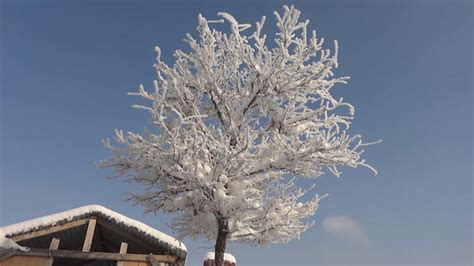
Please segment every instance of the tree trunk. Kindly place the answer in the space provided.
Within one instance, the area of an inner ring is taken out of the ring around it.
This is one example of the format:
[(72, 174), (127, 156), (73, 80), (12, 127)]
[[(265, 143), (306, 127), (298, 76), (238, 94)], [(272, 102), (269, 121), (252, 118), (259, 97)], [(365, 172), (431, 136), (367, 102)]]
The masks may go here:
[(215, 246), (215, 258), (214, 258), (216, 266), (224, 266), (224, 256), (226, 245), (227, 238), (228, 234), (227, 221), (223, 220), (218, 220), (218, 234)]

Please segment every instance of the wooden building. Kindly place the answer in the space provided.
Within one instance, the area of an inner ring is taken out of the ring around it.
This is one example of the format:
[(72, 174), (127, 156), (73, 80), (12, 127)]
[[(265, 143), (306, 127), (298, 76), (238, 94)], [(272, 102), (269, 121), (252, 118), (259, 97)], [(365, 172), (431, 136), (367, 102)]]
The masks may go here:
[(164, 265), (183, 266), (187, 255), (186, 247), (180, 241), (149, 226), (103, 207), (96, 205), (90, 205), (51, 215), (46, 216), (7, 226), (0, 227), (0, 266), (32, 266), (61, 265), (74, 266), (82, 265), (93, 266), (111, 265), (126, 266), (160, 266)]

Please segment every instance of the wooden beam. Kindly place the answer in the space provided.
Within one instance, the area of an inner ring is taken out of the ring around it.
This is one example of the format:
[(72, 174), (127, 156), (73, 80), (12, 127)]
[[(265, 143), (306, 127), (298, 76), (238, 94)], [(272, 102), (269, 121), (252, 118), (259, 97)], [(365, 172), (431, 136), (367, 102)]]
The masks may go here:
[[(0, 249), (0, 262), (1, 262), (9, 258), (14, 255), (15, 255), (15, 250), (13, 249), (4, 250), (6, 249)], [(2, 265), (1, 263), (0, 265)]]
[[(120, 250), (120, 254), (125, 254), (127, 253), (128, 245), (126, 242), (121, 242)], [(123, 266), (126, 264), (122, 261), (118, 261), (117, 266)]]
[[(117, 253), (97, 252), (89, 252), (66, 250), (57, 250), (39, 249), (31, 248), (27, 251), (16, 250), (14, 254), (24, 256), (38, 256), (45, 257), (64, 258), (68, 258), (88, 260), (100, 260), (123, 261), (133, 261), (146, 262), (150, 261), (146, 258), (151, 255), (141, 254), (121, 254)], [(176, 257), (168, 255), (152, 255), (156, 260), (160, 262), (171, 263), (176, 262)]]
[(50, 234), (76, 227), (86, 224), (88, 221), (88, 219), (82, 219), (74, 221), (65, 224), (53, 226), (48, 228), (28, 233), (15, 236), (9, 238), (14, 241), (17, 242), (25, 240)]
[(91, 248), (93, 237), (97, 220), (95, 219), (97, 218), (91, 218), (89, 221), (85, 238), (82, 250), (84, 252), (89, 252)]
[[(53, 238), (51, 241), (50, 245), (49, 250), (57, 250), (59, 246), (60, 240), (61, 239)], [(54, 261), (54, 259), (52, 256), (44, 261), (44, 266), (52, 266)]]

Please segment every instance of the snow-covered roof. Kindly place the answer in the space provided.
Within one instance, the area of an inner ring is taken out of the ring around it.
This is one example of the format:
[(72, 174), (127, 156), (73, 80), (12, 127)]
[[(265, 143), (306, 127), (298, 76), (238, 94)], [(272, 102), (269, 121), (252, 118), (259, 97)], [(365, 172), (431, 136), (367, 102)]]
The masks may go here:
[(187, 251), (186, 246), (180, 241), (143, 223), (139, 221), (130, 218), (99, 205), (89, 205), (58, 213), (41, 217), (10, 225), (2, 227), (0, 227), (0, 234), (9, 237), (38, 230), (78, 219), (86, 216), (97, 215), (104, 217), (111, 221), (129, 228), (134, 229), (141, 233), (153, 238), (170, 246), (183, 251)]
[(28, 251), (28, 248), (20, 246), (15, 242), (5, 237), (5, 236), (0, 230), (0, 249), (13, 249), (17, 250)]
[[(232, 263), (236, 263), (236, 259), (235, 258), (232, 254), (228, 253), (224, 253), (224, 261), (227, 261)], [(204, 260), (204, 261), (209, 260), (214, 260), (215, 256), (215, 253), (213, 252), (208, 252), (205, 257)]]

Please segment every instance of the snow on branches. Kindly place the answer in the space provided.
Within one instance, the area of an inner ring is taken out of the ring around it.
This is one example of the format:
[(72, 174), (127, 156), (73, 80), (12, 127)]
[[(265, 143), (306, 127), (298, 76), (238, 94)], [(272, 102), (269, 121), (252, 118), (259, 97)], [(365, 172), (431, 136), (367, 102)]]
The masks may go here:
[[(349, 77), (334, 77), (333, 70), (338, 64), (338, 44), (334, 42), (334, 52), (323, 48), (323, 39), (318, 39), (315, 31), (308, 35), (308, 20), (299, 22), (300, 10), (285, 6), (283, 14), (275, 13), (278, 30), (271, 50), (266, 44), (267, 37), (262, 31), (266, 18), (262, 17), (252, 34), (244, 34), (252, 25), (240, 24), (231, 14), (220, 12), (221, 20), (209, 21), (200, 14), (198, 20), (198, 39), (186, 34), (189, 51), (175, 51), (175, 65), (170, 66), (161, 60), (161, 50), (156, 46), (157, 60), (155, 66), (157, 77), (151, 90), (146, 90), (141, 84), (138, 91), (130, 94), (148, 100), (149, 104), (132, 106), (150, 112), (154, 129), (141, 134), (116, 130), (116, 145), (105, 139), (105, 144), (112, 152), (113, 156), (101, 162), (101, 166), (113, 168), (117, 174), (147, 187), (143, 194), (133, 195), (129, 198), (152, 212), (158, 211), (178, 213), (171, 227), (182, 236), (216, 238), (220, 224), (224, 224), (228, 240), (264, 245), (275, 242), (285, 242), (297, 237), (312, 225), (305, 220), (316, 212), (321, 196), (315, 195), (309, 200), (304, 197), (312, 188), (299, 188), (297, 180), (304, 178), (316, 178), (326, 169), (339, 177), (339, 166), (365, 166), (375, 172), (361, 157), (361, 147), (372, 144), (362, 142), (359, 135), (351, 136), (347, 131), (354, 116), (353, 106), (331, 95), (331, 89), (338, 83), (345, 84)], [(224, 33), (210, 27), (211, 23), (230, 23), (230, 33)]]

